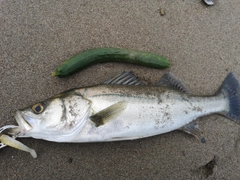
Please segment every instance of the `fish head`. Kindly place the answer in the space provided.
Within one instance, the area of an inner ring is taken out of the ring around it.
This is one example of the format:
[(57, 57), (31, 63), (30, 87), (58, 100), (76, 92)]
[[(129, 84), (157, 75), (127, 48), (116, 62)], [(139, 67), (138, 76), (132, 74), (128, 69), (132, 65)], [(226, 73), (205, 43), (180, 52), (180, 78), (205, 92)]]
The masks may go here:
[(17, 111), (15, 115), (15, 118), (20, 128), (20, 137), (30, 137), (52, 141), (59, 142), (66, 142), (75, 137), (81, 130), (85, 123), (89, 117), (91, 102), (80, 95), (67, 93), (58, 95), (46, 100)]

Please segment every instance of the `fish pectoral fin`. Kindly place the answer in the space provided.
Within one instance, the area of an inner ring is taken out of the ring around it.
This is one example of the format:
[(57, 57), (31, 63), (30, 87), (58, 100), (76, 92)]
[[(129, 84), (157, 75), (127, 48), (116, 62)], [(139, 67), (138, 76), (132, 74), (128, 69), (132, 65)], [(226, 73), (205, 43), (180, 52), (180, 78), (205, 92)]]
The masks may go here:
[(109, 84), (124, 85), (144, 85), (144, 83), (143, 83), (137, 79), (137, 78), (132, 71), (126, 72), (125, 71), (120, 74), (104, 82), (103, 84)]
[(200, 130), (197, 122), (192, 122), (188, 124), (179, 129), (180, 130), (186, 133), (191, 135), (200, 140), (201, 140), (202, 143), (205, 143), (206, 142), (204, 137), (203, 136), (202, 131)]
[(106, 108), (91, 116), (90, 117), (91, 121), (96, 125), (96, 127), (103, 125), (109, 121), (110, 120), (116, 117), (122, 112), (126, 109), (127, 105), (127, 102), (123, 101), (121, 101), (119, 102), (114, 104)]
[(158, 86), (162, 86), (172, 89), (188, 94), (189, 94), (189, 92), (183, 83), (179, 80), (171, 73), (168, 73), (164, 74), (162, 78), (160, 80), (156, 85)]

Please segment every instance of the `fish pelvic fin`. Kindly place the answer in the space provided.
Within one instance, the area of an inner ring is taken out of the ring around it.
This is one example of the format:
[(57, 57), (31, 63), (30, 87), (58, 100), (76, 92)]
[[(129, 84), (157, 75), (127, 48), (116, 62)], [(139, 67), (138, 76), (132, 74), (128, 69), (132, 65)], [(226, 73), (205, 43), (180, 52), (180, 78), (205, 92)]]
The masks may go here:
[(219, 93), (223, 93), (225, 97), (229, 100), (229, 108), (227, 112), (221, 113), (238, 124), (240, 124), (240, 85), (238, 80), (236, 76), (232, 71), (231, 73), (229, 73), (223, 82), (218, 92)]

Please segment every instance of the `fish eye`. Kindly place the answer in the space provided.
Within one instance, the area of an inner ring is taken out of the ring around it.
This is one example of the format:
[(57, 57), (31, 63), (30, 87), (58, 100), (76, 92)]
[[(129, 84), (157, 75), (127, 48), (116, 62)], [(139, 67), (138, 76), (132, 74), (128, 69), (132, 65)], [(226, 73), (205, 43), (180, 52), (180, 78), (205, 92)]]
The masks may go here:
[(38, 103), (32, 106), (32, 108), (33, 112), (37, 114), (39, 114), (43, 112), (44, 108), (42, 104), (40, 103)]

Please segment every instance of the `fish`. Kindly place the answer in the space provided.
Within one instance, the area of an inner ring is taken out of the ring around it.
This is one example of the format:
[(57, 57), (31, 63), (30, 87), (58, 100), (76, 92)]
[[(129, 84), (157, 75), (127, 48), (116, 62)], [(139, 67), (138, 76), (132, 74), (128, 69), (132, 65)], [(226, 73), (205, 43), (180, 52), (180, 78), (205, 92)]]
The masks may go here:
[(133, 72), (123, 72), (115, 77), (111, 78), (103, 83), (93, 86), (89, 86), (73, 89), (63, 92), (45, 100), (16, 111), (15, 118), (18, 124), (20, 131), (17, 137), (30, 137), (55, 142), (81, 143), (100, 142), (131, 140), (149, 137), (177, 130), (182, 130), (192, 135), (197, 136), (201, 132), (196, 121), (200, 117), (212, 114), (218, 114), (222, 115), (240, 125), (240, 87), (238, 79), (234, 73), (229, 73), (218, 90), (214, 95), (202, 96), (192, 95), (181, 81), (176, 78), (172, 73), (166, 73), (155, 85), (146, 85), (137, 78)]

